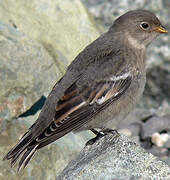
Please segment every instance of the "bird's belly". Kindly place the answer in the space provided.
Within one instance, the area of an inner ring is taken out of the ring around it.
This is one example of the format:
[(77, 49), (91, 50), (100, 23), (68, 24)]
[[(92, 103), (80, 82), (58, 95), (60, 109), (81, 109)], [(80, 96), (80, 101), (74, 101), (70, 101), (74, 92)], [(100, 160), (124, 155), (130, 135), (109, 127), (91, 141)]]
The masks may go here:
[(124, 119), (128, 114), (128, 113), (132, 111), (139, 99), (143, 92), (146, 79), (144, 74), (141, 78), (138, 78), (132, 82), (130, 86), (125, 93), (119, 99), (115, 101), (108, 107), (102, 111), (98, 114), (97, 114), (95, 118), (82, 127), (82, 129), (103, 128), (116, 128), (120, 121), (124, 120)]

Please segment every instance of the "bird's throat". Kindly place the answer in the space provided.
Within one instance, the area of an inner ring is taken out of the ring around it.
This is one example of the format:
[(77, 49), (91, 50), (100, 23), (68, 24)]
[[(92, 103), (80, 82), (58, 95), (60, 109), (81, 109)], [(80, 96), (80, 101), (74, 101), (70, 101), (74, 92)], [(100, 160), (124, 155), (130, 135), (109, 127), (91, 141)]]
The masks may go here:
[(133, 37), (132, 37), (127, 31), (125, 35), (126, 39), (125, 37), (126, 44), (127, 43), (132, 47), (136, 49), (142, 49), (140, 50), (145, 49), (145, 45), (142, 43), (141, 43)]

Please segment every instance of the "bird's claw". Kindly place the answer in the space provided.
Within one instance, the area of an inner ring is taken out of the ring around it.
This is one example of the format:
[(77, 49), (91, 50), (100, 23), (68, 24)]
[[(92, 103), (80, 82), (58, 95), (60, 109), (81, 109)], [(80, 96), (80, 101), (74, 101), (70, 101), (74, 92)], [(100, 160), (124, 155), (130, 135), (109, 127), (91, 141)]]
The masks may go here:
[(98, 140), (106, 135), (111, 134), (115, 134), (119, 135), (118, 131), (116, 130), (111, 129), (107, 128), (108, 129), (104, 129), (98, 132), (97, 131), (93, 129), (92, 131), (95, 135), (96, 133), (96, 137), (89, 140), (86, 144), (86, 146), (91, 145), (92, 145)]

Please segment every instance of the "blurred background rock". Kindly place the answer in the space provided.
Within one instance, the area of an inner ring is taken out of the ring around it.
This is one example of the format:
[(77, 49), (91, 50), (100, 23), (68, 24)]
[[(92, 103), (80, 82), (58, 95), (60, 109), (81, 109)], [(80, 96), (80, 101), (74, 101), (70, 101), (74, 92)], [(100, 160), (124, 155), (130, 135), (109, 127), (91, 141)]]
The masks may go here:
[[(16, 0), (0, 1), (0, 157), (3, 157), (8, 150), (15, 144), (18, 139), (36, 119), (48, 93), (49, 93), (55, 83), (64, 73), (68, 65), (81, 50), (87, 45), (94, 40), (111, 25), (115, 18), (129, 10), (142, 8), (150, 10), (156, 14), (161, 20), (166, 28), (169, 29), (170, 5), (169, 0), (153, 0), (149, 1), (129, 0), (120, 1), (116, 0), (60, 0), (56, 1), (52, 0)], [(158, 156), (163, 160), (170, 164), (169, 152), (170, 146), (170, 128), (169, 124), (170, 120), (169, 112), (170, 106), (170, 35), (162, 35), (148, 48), (147, 63), (148, 70), (147, 77), (147, 83), (143, 97), (134, 112), (130, 114), (124, 122), (122, 122), (118, 128), (124, 134), (131, 136), (145, 148), (150, 152)], [(91, 133), (83, 132), (76, 135), (71, 133), (58, 141), (40, 150), (25, 170), (19, 174), (16, 174), (16, 169), (11, 169), (8, 162), (0, 161), (0, 179), (41, 179), (54, 179), (58, 173), (62, 171), (69, 161), (74, 158), (83, 147), (86, 141), (93, 136)], [(152, 133), (147, 133), (150, 131), (146, 123), (152, 126)], [(164, 125), (159, 126), (161, 121)]]

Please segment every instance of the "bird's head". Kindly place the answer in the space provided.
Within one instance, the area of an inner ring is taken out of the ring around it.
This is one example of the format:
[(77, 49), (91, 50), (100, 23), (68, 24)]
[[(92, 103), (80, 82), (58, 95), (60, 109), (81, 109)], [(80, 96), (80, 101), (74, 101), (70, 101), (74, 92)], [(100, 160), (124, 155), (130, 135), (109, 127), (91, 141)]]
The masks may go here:
[(162, 26), (160, 21), (159, 20), (154, 14), (149, 11), (145, 10), (133, 10), (135, 11), (130, 11), (121, 16), (117, 19), (116, 19), (114, 23), (111, 27), (109, 31), (118, 33), (119, 34), (125, 38), (130, 38), (131, 43), (134, 43), (134, 47), (135, 45), (135, 43), (139, 45), (147, 46), (161, 33), (167, 33), (168, 31)]

